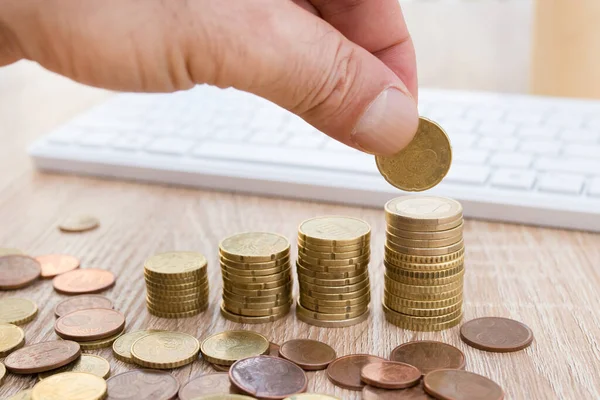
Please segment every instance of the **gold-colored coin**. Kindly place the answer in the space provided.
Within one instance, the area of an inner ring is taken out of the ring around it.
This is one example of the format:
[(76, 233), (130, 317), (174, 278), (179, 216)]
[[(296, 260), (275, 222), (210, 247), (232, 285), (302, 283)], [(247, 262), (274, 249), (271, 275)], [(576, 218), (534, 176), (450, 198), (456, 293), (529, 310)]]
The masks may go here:
[(243, 282), (233, 281), (223, 276), (223, 287), (228, 289), (235, 288), (247, 290), (260, 290), (275, 289), (285, 285), (292, 282), (291, 274), (276, 281), (271, 282), (249, 283)]
[(206, 310), (209, 306), (204, 306), (206, 307), (196, 310), (181, 312), (166, 312), (158, 311), (148, 308), (149, 313), (157, 317), (173, 319), (186, 318), (192, 317)]
[(82, 232), (91, 230), (95, 229), (100, 225), (100, 221), (96, 218), (92, 216), (88, 215), (77, 215), (75, 216), (71, 216), (66, 219), (59, 225), (59, 229), (64, 232)]
[(456, 259), (446, 262), (434, 264), (424, 264), (405, 262), (396, 261), (386, 256), (383, 260), (393, 269), (398, 269), (418, 271), (441, 271), (457, 267), (457, 266), (464, 265), (464, 255)]
[(458, 309), (451, 312), (447, 314), (438, 316), (424, 317), (414, 316), (403, 314), (390, 309), (386, 304), (382, 304), (384, 313), (394, 319), (408, 323), (418, 325), (438, 324), (454, 320), (457, 317), (462, 314), (462, 309)]
[(313, 393), (303, 393), (301, 394), (296, 394), (291, 396), (284, 399), (282, 400), (341, 400), (341, 399), (329, 395)]
[(260, 271), (290, 264), (290, 259), (289, 250), (284, 256), (277, 259), (271, 261), (261, 262), (242, 262), (228, 259), (222, 255), (219, 256), (221, 267), (232, 268), (236, 270), (245, 270)]
[(349, 246), (361, 243), (369, 244), (371, 228), (365, 221), (356, 218), (340, 216), (323, 216), (321, 217), (312, 218), (301, 223), (298, 230), (298, 237), (305, 242), (317, 245), (332, 246)]
[(366, 247), (359, 250), (348, 252), (343, 253), (339, 252), (318, 252), (310, 250), (303, 248), (298, 248), (298, 255), (306, 258), (312, 258), (320, 260), (353, 260), (361, 257), (370, 256), (370, 247)]
[(297, 241), (298, 247), (309, 250), (319, 252), (324, 252), (328, 253), (335, 252), (348, 252), (360, 250), (369, 247), (370, 243), (359, 243), (351, 245), (344, 245), (346, 246), (338, 245), (319, 245), (311, 243), (306, 242), (299, 236)]
[(464, 257), (464, 246), (460, 249), (453, 253), (435, 256), (410, 255), (398, 252), (390, 248), (386, 244), (384, 249), (385, 251), (385, 258), (394, 264), (401, 263), (433, 264), (445, 263)]
[(32, 400), (101, 400), (105, 398), (107, 393), (107, 385), (104, 379), (92, 374), (83, 372), (63, 372), (49, 377), (38, 382), (34, 387), (32, 393)]
[(224, 294), (223, 297), (223, 302), (228, 305), (227, 309), (233, 308), (246, 309), (257, 309), (262, 310), (269, 309), (286, 305), (290, 302), (291, 298), (281, 299), (275, 301), (258, 303), (259, 302), (239, 302), (230, 298)]
[(388, 303), (384, 301), (384, 304), (390, 309), (399, 313), (406, 315), (421, 317), (434, 317), (447, 315), (458, 310), (462, 310), (463, 303), (461, 299), (459, 302), (451, 305), (439, 308), (429, 308), (425, 309), (419, 308), (411, 308)]
[(267, 303), (279, 301), (288, 301), (291, 297), (291, 290), (271, 295), (257, 296), (250, 296), (242, 295), (223, 289), (223, 296), (238, 302), (245, 303)]
[(276, 315), (258, 317), (250, 316), (243, 316), (232, 313), (228, 311), (221, 304), (221, 315), (226, 319), (233, 322), (244, 324), (263, 324), (267, 323), (274, 322), (286, 316), (289, 312), (289, 310), (280, 314)]
[(192, 362), (197, 358), (200, 347), (200, 344), (196, 338), (186, 333), (181, 332), (161, 331), (159, 332), (152, 332), (138, 339), (132, 344), (131, 351), (131, 355), (135, 364), (148, 368), (165, 369), (177, 368)]
[(5, 399), (6, 400), (31, 400), (32, 398), (31, 396), (33, 389), (28, 389), (20, 391), (19, 392), (12, 396)]
[(460, 241), (451, 245), (442, 247), (434, 248), (417, 248), (402, 246), (386, 240), (386, 247), (401, 254), (423, 256), (441, 256), (454, 253), (464, 248), (464, 241), (461, 239)]
[(435, 279), (420, 279), (412, 278), (387, 272), (384, 275), (384, 280), (387, 287), (397, 287), (396, 284), (402, 284), (422, 286), (430, 285), (435, 286), (439, 286), (448, 284), (454, 282), (458, 281), (462, 283), (465, 271), (462, 268), (459, 272), (453, 275)]
[(462, 235), (457, 236), (448, 238), (440, 239), (429, 239), (423, 240), (417, 239), (413, 239), (397, 236), (387, 231), (386, 238), (387, 242), (393, 243), (395, 245), (407, 247), (422, 248), (437, 248), (449, 246), (457, 243), (462, 240)]
[(351, 326), (361, 323), (367, 320), (370, 314), (370, 310), (368, 309), (363, 314), (357, 317), (346, 320), (329, 321), (312, 318), (304, 314), (296, 314), (298, 319), (301, 321), (314, 326), (329, 328), (339, 328)]
[(363, 314), (366, 310), (363, 309), (346, 313), (335, 314), (315, 312), (305, 308), (299, 303), (296, 307), (296, 315), (303, 315), (309, 318), (313, 319), (329, 321), (349, 320), (350, 319), (355, 318)]
[(110, 374), (110, 365), (108, 361), (102, 357), (91, 354), (82, 354), (77, 360), (60, 368), (38, 374), (39, 381), (59, 373), (68, 372), (83, 372), (92, 374), (104, 379), (106, 379)]
[(205, 282), (208, 278), (207, 273), (207, 269), (205, 268), (200, 270), (201, 272), (196, 273), (192, 275), (181, 278), (182, 277), (175, 277), (164, 274), (160, 276), (156, 275), (150, 274), (145, 271), (144, 274), (145, 281), (158, 284), (169, 285), (176, 285), (189, 283), (194, 282)]
[(82, 350), (94, 350), (111, 347), (115, 340), (117, 340), (124, 332), (123, 330), (117, 334), (108, 338), (85, 342), (78, 342)]
[(200, 296), (208, 295), (209, 291), (209, 285), (203, 285), (203, 286), (180, 290), (172, 290), (158, 289), (150, 287), (147, 287), (147, 292), (151, 297), (156, 298), (176, 298), (180, 297), (185, 298), (193, 295), (197, 297)]
[(457, 222), (456, 226), (460, 225), (462, 221), (463, 210), (462, 206), (458, 201), (448, 198), (433, 196), (428, 196), (414, 195), (412, 196), (405, 196), (392, 199), (385, 204), (386, 220), (391, 226), (396, 226), (396, 224), (413, 226), (419, 228), (427, 226), (436, 226), (450, 224)]
[(300, 269), (298, 269), (298, 280), (310, 284), (331, 287), (336, 287), (352, 285), (357, 284), (369, 278), (368, 270), (362, 273), (362, 274), (351, 278), (339, 279), (321, 279), (303, 275)]
[(291, 269), (289, 262), (271, 268), (261, 269), (236, 269), (221, 263), (221, 271), (233, 275), (240, 277), (262, 277), (284, 272)]
[(221, 255), (230, 260), (241, 262), (263, 262), (272, 261), (282, 257), (288, 254), (290, 249), (290, 244), (286, 237), (277, 234), (265, 232), (248, 232), (238, 234), (225, 238), (219, 245), (219, 250)]
[(224, 285), (224, 289), (232, 293), (244, 296), (251, 296), (256, 297), (265, 296), (280, 295), (285, 293), (289, 293), (292, 289), (292, 283), (290, 282), (283, 285), (275, 288), (267, 289), (258, 289), (253, 290), (249, 289), (242, 289), (229, 285)]
[(312, 291), (308, 293), (300, 290), (301, 295), (305, 295), (311, 297), (324, 300), (345, 300), (358, 298), (365, 295), (365, 294), (370, 293), (370, 288), (371, 287), (367, 286), (357, 291), (346, 293), (323, 293)]
[(192, 311), (198, 311), (204, 309), (208, 306), (208, 300), (203, 299), (186, 302), (173, 303), (159, 302), (154, 302), (150, 299), (147, 298), (147, 307), (155, 311), (161, 312), (172, 313)]
[(323, 272), (343, 272), (351, 270), (352, 268), (363, 267), (365, 263), (368, 264), (370, 257), (370, 253), (365, 254), (355, 258), (334, 260), (328, 259), (321, 259), (309, 256), (300, 251), (298, 253), (297, 262), (306, 268), (316, 271)]
[(267, 354), (269, 353), (270, 343), (266, 337), (256, 332), (245, 330), (235, 330), (233, 331), (226, 331), (211, 335), (203, 341), (200, 350), (205, 360), (211, 363), (221, 365), (231, 365), (238, 360), (250, 357)]
[(270, 283), (278, 281), (285, 279), (290, 279), (291, 275), (291, 267), (289, 266), (283, 270), (270, 275), (253, 276), (249, 276), (239, 275), (232, 273), (227, 270), (222, 269), (222, 274), (223, 278), (236, 283), (245, 283), (249, 284), (254, 283)]
[(376, 162), (379, 171), (386, 181), (398, 189), (414, 192), (419, 192), (432, 188), (442, 181), (449, 171), (452, 160), (452, 150), (449, 138), (440, 126), (427, 118), (420, 117), (417, 133), (408, 145), (398, 153), (392, 156), (375, 156)]
[[(303, 308), (308, 311), (326, 315), (336, 314), (352, 315), (356, 316), (360, 315), (364, 312), (369, 308), (369, 302), (362, 303), (357, 305), (344, 307), (327, 307), (315, 305), (311, 303), (303, 304), (300, 301), (299, 305)], [(336, 319), (334, 318), (324, 318), (327, 319)], [(322, 319), (321, 317), (316, 319)], [(342, 317), (337, 319), (343, 319)]]
[(448, 329), (458, 325), (461, 322), (463, 315), (462, 313), (452, 320), (446, 322), (431, 324), (419, 324), (404, 320), (405, 319), (396, 319), (392, 314), (385, 313), (386, 320), (396, 326), (400, 328), (409, 330), (414, 331), (429, 332), (440, 331)]
[(0, 363), (0, 383), (1, 385), (3, 381), (6, 374), (6, 369), (4, 365), (5, 364)]
[(25, 341), (25, 334), (23, 330), (19, 327), (12, 324), (6, 324), (2, 323), (4, 324), (0, 324), (0, 357), (5, 357), (13, 351), (18, 349), (24, 345)]
[(19, 325), (24, 324), (33, 320), (38, 312), (38, 308), (36, 304), (30, 300), (22, 298), (11, 297), (0, 299), (0, 323), (7, 324), (5, 323)]
[(208, 289), (209, 284), (207, 281), (201, 282), (196, 281), (187, 283), (170, 285), (164, 284), (155, 283), (146, 281), (146, 286), (152, 290), (165, 292), (176, 291), (186, 291), (191, 289), (195, 289), (196, 291), (200, 291)]
[(207, 291), (199, 292), (181, 296), (177, 294), (172, 294), (158, 293), (151, 291), (147, 291), (147, 298), (153, 302), (158, 303), (162, 302), (171, 303), (176, 303), (192, 301), (208, 301), (208, 289)]
[(463, 299), (463, 293), (461, 292), (453, 296), (437, 300), (415, 300), (399, 297), (385, 290), (384, 291), (384, 303), (394, 310), (397, 307), (404, 307), (420, 309), (433, 309), (446, 307), (457, 303)]
[(351, 293), (370, 287), (370, 281), (368, 277), (362, 281), (358, 283), (345, 286), (322, 286), (309, 283), (301, 281), (299, 283), (300, 291), (310, 296), (314, 293), (337, 294), (347, 293)]
[(383, 261), (386, 268), (386, 272), (390, 278), (402, 283), (404, 278), (408, 279), (429, 281), (431, 280), (440, 279), (448, 277), (452, 277), (464, 270), (464, 264), (460, 264), (448, 269), (432, 271), (420, 271), (403, 269)]
[[(451, 283), (451, 285), (437, 286), (427, 286), (405, 285), (405, 287), (390, 287), (384, 283), (384, 291), (394, 295), (395, 296), (410, 300), (423, 301), (436, 301), (449, 299), (462, 293), (463, 291), (463, 286), (461, 281)], [(448, 287), (452, 286), (458, 284), (457, 286), (444, 291)], [(412, 289), (405, 289), (406, 286), (410, 287)], [(414, 290), (415, 287), (418, 290)]]
[(12, 248), (0, 248), (0, 256), (11, 255), (18, 255), (25, 254), (20, 249)]
[(277, 315), (286, 314), (290, 311), (291, 306), (293, 305), (293, 301), (286, 304), (269, 308), (264, 309), (250, 308), (240, 308), (232, 306), (229, 302), (223, 301), (222, 307), (231, 313), (247, 317), (264, 317)]
[[(417, 240), (437, 240), (450, 238), (454, 237), (458, 237), (463, 236), (464, 224), (461, 220), (459, 225), (449, 229), (445, 230), (429, 231), (425, 231), (405, 230), (395, 226), (388, 224), (386, 228), (387, 232), (399, 237)], [(456, 223), (455, 221), (450, 224)]]
[(330, 300), (314, 298), (300, 292), (300, 301), (304, 306), (309, 305), (312, 307), (350, 307), (370, 302), (370, 292), (368, 292), (361, 296), (352, 299), (338, 300)]
[(332, 280), (353, 278), (361, 275), (368, 271), (368, 264), (360, 268), (349, 271), (343, 272), (322, 272), (314, 271), (304, 267), (298, 263), (296, 265), (298, 275), (302, 275), (302, 278), (306, 277), (310, 277), (314, 279)]
[(142, 330), (138, 331), (130, 332), (124, 334), (114, 341), (112, 345), (113, 354), (115, 358), (121, 361), (128, 363), (134, 363), (131, 354), (131, 348), (134, 342), (138, 339), (150, 333), (154, 332), (158, 332), (160, 330)]
[(144, 263), (145, 274), (159, 278), (164, 276), (184, 278), (197, 275), (202, 274), (207, 265), (207, 260), (202, 253), (181, 251), (174, 251), (157, 254), (147, 259)]
[(255, 398), (243, 395), (233, 394), (210, 394), (208, 395), (204, 395), (197, 397), (195, 397), (191, 400), (254, 400)]

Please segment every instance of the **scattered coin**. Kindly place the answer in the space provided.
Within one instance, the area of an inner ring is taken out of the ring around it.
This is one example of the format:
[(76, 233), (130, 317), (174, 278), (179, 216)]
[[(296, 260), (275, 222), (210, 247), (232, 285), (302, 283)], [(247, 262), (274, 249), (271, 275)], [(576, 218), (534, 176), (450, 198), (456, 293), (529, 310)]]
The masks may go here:
[(293, 339), (282, 344), (279, 350), (279, 355), (284, 358), (296, 364), (305, 370), (319, 370), (327, 368), (328, 365), (336, 359), (336, 352), (331, 346), (319, 341), (307, 339)]
[(6, 366), (5, 368), (4, 364), (0, 363), (0, 384), (2, 384), (6, 373)]
[(107, 380), (108, 392), (108, 396), (105, 400), (135, 400), (146, 399), (169, 400), (176, 398), (179, 388), (179, 383), (170, 373), (163, 371), (159, 371), (144, 369), (138, 369), (129, 371), (113, 376)]
[(341, 400), (341, 399), (329, 395), (313, 393), (303, 393), (299, 394), (296, 394), (286, 398), (283, 400)]
[(78, 269), (56, 276), (53, 280), (53, 285), (55, 290), (60, 293), (72, 295), (79, 294), (97, 293), (106, 290), (115, 284), (115, 275), (111, 272), (106, 270), (87, 268), (89, 269)]
[(35, 257), (35, 259), (41, 264), (41, 278), (52, 278), (56, 276), (73, 270), (79, 268), (81, 262), (75, 257), (64, 254), (52, 254)]
[(230, 370), (230, 366), (228, 365), (223, 365), (215, 364), (211, 363), (210, 365), (217, 371), (222, 372), (227, 372)]
[(181, 332), (161, 331), (156, 332), (152, 332), (140, 338), (133, 343), (131, 350), (132, 359), (137, 364), (144, 367), (160, 369), (170, 369), (180, 367), (188, 364), (192, 362), (197, 358), (200, 347), (198, 340), (194, 337), (186, 333)]
[(231, 367), (229, 373), (230, 379), (233, 385), (243, 392), (262, 399), (282, 399), (293, 394), (304, 392), (307, 389), (308, 379), (304, 371), (294, 363), (281, 358), (262, 355), (261, 356), (251, 357), (236, 361)]
[(234, 394), (212, 394), (210, 395), (205, 395), (198, 397), (197, 397), (192, 400), (254, 400), (254, 398), (249, 396)]
[(12, 324), (0, 324), (0, 357), (4, 357), (11, 353), (11, 352), (20, 348), (24, 345), (25, 341), (25, 334), (23, 329)]
[(32, 257), (16, 254), (18, 255), (5, 255), (0, 257), (0, 290), (15, 289), (22, 288), (34, 282), (40, 277), (41, 271), (40, 263)]
[(363, 354), (355, 354), (341, 357), (332, 362), (327, 369), (327, 375), (331, 382), (340, 387), (351, 390), (361, 390), (365, 385), (361, 379), (361, 370), (367, 365), (371, 363), (381, 362), (386, 360), (380, 357)]
[(125, 332), (123, 331), (107, 338), (84, 342), (78, 342), (80, 345), (82, 350), (94, 350), (111, 347), (114, 342)]
[(121, 312), (111, 309), (91, 309), (74, 311), (57, 319), (55, 323), (55, 331), (61, 338), (71, 340), (82, 342), (105, 339), (122, 331), (125, 325), (125, 317)]
[(368, 385), (386, 389), (404, 389), (416, 385), (421, 378), (421, 372), (415, 367), (411, 365), (403, 363), (391, 361), (383, 361), (378, 363), (371, 363), (365, 366), (361, 371), (361, 380)]
[(18, 325), (24, 324), (34, 319), (38, 312), (38, 309), (36, 304), (30, 300), (22, 298), (10, 297), (0, 299), (0, 323), (6, 323)]
[(275, 357), (279, 357), (279, 351), (280, 347), (279, 345), (272, 342), (270, 342), (268, 355)]
[(25, 390), (19, 391), (19, 392), (12, 396), (5, 399), (6, 400), (30, 400), (32, 399), (31, 395), (32, 391), (32, 389), (27, 389)]
[(115, 358), (121, 361), (128, 363), (134, 363), (131, 354), (131, 348), (133, 344), (136, 340), (153, 332), (159, 332), (159, 330), (140, 330), (126, 333), (122, 335), (117, 339), (116, 339), (112, 345), (113, 354)]
[(434, 398), (427, 394), (424, 389), (422, 382), (417, 385), (410, 388), (397, 390), (383, 389), (367, 385), (363, 388), (362, 395), (362, 400), (434, 400)]
[(81, 354), (81, 349), (78, 343), (72, 341), (62, 340), (43, 342), (26, 346), (11, 353), (4, 361), (5, 365), (10, 372), (17, 374), (31, 374), (48, 371), (52, 369), (59, 368), (77, 359)]
[(64, 372), (49, 377), (37, 383), (34, 387), (32, 393), (32, 400), (77, 400), (85, 398), (85, 400), (101, 400), (106, 397), (107, 389), (107, 385), (104, 379), (89, 373), (81, 372)]
[(38, 374), (38, 378), (42, 380), (58, 373), (67, 372), (81, 372), (90, 373), (104, 379), (108, 377), (110, 373), (110, 365), (108, 361), (102, 357), (90, 354), (82, 354), (80, 358), (75, 361), (60, 368)]
[(86, 215), (78, 215), (74, 216), (71, 216), (67, 218), (59, 225), (59, 229), (64, 232), (68, 232), (72, 233), (77, 232), (82, 232), (92, 230), (98, 227), (100, 223), (98, 219), (92, 216)]
[(533, 333), (529, 327), (522, 323), (514, 320), (498, 317), (483, 317), (466, 322), (462, 325), (460, 330), (461, 338), (464, 342), (477, 349), (493, 352), (511, 352), (521, 350), (529, 346), (533, 341)]
[(402, 344), (394, 349), (391, 353), (390, 360), (404, 363), (412, 365), (419, 369), (424, 376), (432, 371), (439, 369), (465, 369), (465, 356), (463, 352), (454, 346), (441, 342), (424, 340), (422, 341), (414, 341)]
[(436, 186), (448, 173), (452, 160), (452, 150), (448, 136), (440, 126), (426, 118), (420, 117), (417, 133), (408, 146), (394, 156), (376, 156), (376, 163), (380, 173), (385, 178), (387, 182), (399, 189), (407, 191), (420, 192)]
[(267, 338), (260, 334), (252, 331), (240, 330), (235, 331), (226, 331), (210, 336), (203, 341), (200, 350), (204, 358), (209, 362), (220, 365), (231, 365), (235, 362), (241, 359), (265, 354), (269, 353), (270, 343)]
[(228, 373), (218, 373), (216, 374), (207, 374), (198, 376), (192, 379), (180, 388), (179, 395), (180, 400), (191, 400), (199, 396), (212, 394), (235, 393), (231, 385)]
[(424, 387), (426, 392), (438, 399), (445, 400), (502, 400), (504, 397), (504, 393), (501, 387), (493, 381), (483, 376), (473, 373), (461, 370), (436, 370), (424, 376)]
[(113, 302), (109, 299), (101, 295), (80, 295), (65, 299), (57, 304), (54, 309), (54, 312), (57, 317), (60, 317), (77, 310), (100, 308), (111, 309), (113, 308)]
[(19, 255), (24, 254), (22, 250), (14, 248), (0, 248), (0, 256), (13, 255)]

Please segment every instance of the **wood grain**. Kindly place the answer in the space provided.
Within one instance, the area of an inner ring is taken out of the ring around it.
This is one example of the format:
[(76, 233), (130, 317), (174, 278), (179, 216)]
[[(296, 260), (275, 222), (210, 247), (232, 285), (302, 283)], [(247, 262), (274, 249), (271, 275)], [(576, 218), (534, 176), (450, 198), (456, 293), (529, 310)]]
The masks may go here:
[[(80, 110), (106, 97), (108, 93), (83, 87), (31, 67), (24, 76), (22, 70), (10, 70), (8, 83), (21, 82), (9, 95), (2, 89), (0, 99), (0, 247), (19, 247), (33, 256), (62, 251), (81, 258), (83, 267), (108, 268), (118, 276), (116, 287), (104, 292), (127, 317), (127, 331), (149, 328), (181, 330), (200, 338), (225, 329), (244, 328), (260, 331), (278, 344), (293, 338), (316, 338), (330, 344), (339, 354), (366, 353), (387, 357), (395, 346), (413, 339), (435, 339), (458, 346), (467, 355), (467, 370), (485, 375), (502, 385), (509, 399), (600, 399), (600, 315), (597, 307), (600, 302), (600, 273), (596, 265), (600, 257), (600, 235), (476, 221), (466, 221), (467, 271), (465, 277), (465, 320), (483, 316), (504, 316), (525, 322), (535, 333), (534, 345), (523, 351), (505, 354), (488, 353), (471, 348), (460, 341), (457, 327), (440, 333), (416, 333), (397, 328), (385, 322), (380, 303), (382, 295), (382, 262), (385, 224), (383, 209), (365, 209), (179, 188), (39, 173), (33, 170), (24, 149), (26, 144), (46, 130)], [(293, 314), (275, 323), (253, 326), (227, 322), (219, 314), (221, 278), (217, 261), (217, 246), (220, 239), (237, 231), (263, 230), (281, 233), (293, 240), (298, 225), (303, 219), (326, 214), (339, 214), (364, 218), (373, 228), (370, 274), (372, 281), (372, 315), (368, 322), (339, 330), (313, 327), (298, 321)], [(205, 313), (189, 319), (169, 320), (152, 317), (146, 313), (142, 263), (149, 255), (168, 250), (193, 250), (203, 252), (209, 260), (211, 306)], [(22, 290), (0, 292), (0, 297), (21, 296), (35, 300), (41, 311), (34, 321), (24, 326), (28, 344), (55, 338), (53, 306), (66, 297), (53, 291), (51, 281), (40, 281)], [(56, 224), (71, 213), (89, 213), (101, 219), (100, 229), (82, 234), (60, 233)], [(311, 391), (333, 394), (343, 399), (360, 399), (360, 394), (334, 387), (321, 371), (309, 373)], [(37, 377), (8, 375), (0, 390), (0, 398), (34, 385)], [(191, 365), (174, 370), (173, 374), (182, 384), (195, 374), (213, 372), (206, 362), (199, 360)], [(110, 349), (90, 352), (109, 359), (114, 374), (134, 368), (113, 358)]]

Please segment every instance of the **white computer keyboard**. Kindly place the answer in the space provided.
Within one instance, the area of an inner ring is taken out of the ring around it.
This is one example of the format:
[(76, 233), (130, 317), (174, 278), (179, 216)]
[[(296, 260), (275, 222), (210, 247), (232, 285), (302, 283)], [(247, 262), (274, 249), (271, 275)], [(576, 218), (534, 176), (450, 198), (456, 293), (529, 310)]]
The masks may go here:
[[(55, 130), (33, 144), (29, 151), (39, 168), (109, 177), (171, 183), (234, 191), (354, 204), (381, 208), (387, 200), (402, 194), (383, 179), (378, 172), (373, 157), (347, 147), (325, 136), (297, 117), (263, 99), (231, 89), (223, 90), (207, 86), (198, 86), (191, 90), (172, 94), (120, 94)], [(457, 199), (463, 203), (467, 217), (596, 231), (600, 231), (600, 102), (452, 91), (421, 90), (419, 112), (441, 124), (449, 134), (453, 147), (453, 166), (443, 183), (427, 192)]]

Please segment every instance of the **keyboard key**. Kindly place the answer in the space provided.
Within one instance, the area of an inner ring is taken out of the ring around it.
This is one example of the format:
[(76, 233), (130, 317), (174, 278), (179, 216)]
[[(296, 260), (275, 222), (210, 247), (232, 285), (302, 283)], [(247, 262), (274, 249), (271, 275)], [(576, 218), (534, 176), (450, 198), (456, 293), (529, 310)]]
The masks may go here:
[(588, 174), (596, 174), (600, 169), (600, 159), (595, 160), (575, 158), (568, 158), (564, 157), (558, 158), (542, 157), (535, 161), (534, 166), (536, 170), (543, 171)]
[(273, 145), (277, 145), (283, 143), (283, 141), (287, 139), (287, 135), (280, 131), (262, 131), (258, 132), (254, 132), (249, 138), (249, 142), (259, 144)]
[(596, 143), (600, 142), (600, 132), (593, 131), (584, 129), (579, 129), (577, 130), (566, 130), (561, 134), (561, 138), (566, 141), (570, 143)]
[(488, 150), (470, 149), (462, 149), (460, 148), (453, 151), (453, 160), (454, 160), (460, 163), (469, 164), (484, 164), (488, 157), (490, 153)]
[(484, 122), (478, 127), (478, 132), (484, 135), (495, 136), (500, 136), (504, 137), (506, 136), (510, 136), (514, 134), (516, 130), (516, 124), (506, 123)]
[(516, 138), (506, 137), (508, 138), (494, 137), (482, 137), (477, 145), (479, 148), (491, 150), (497, 150), (508, 151), (513, 150), (518, 146), (518, 141)]
[(526, 190), (532, 188), (536, 177), (536, 173), (530, 170), (510, 169), (500, 169), (493, 174), (491, 181), (492, 186), (514, 189)]
[(121, 135), (112, 143), (112, 147), (119, 150), (132, 151), (142, 150), (146, 146), (150, 140), (149, 138), (144, 136), (132, 134), (133, 135)]
[(540, 191), (544, 192), (566, 194), (570, 194), (575, 195), (581, 193), (584, 183), (584, 179), (581, 175), (565, 174), (546, 174), (541, 177), (539, 181), (538, 187)]
[(448, 175), (444, 178), (444, 182), (473, 185), (484, 185), (490, 174), (490, 168), (486, 166), (481, 166), (463, 165), (454, 163), (451, 167)]
[(223, 141), (243, 141), (253, 133), (246, 128), (231, 129), (224, 127), (220, 128), (215, 128), (205, 136), (207, 139), (211, 139)]
[(592, 179), (588, 193), (590, 195), (596, 197), (600, 197), (600, 177), (598, 178)]
[(471, 109), (467, 112), (466, 117), (471, 120), (480, 121), (484, 121), (488, 123), (494, 121), (498, 121), (503, 118), (505, 114), (505, 110), (500, 108), (477, 107)]
[(464, 119), (458, 119), (454, 118), (450, 119), (443, 118), (445, 119), (439, 120), (439, 123), (446, 132), (452, 137), (455, 133), (461, 134), (466, 133), (473, 132), (478, 123), (476, 120)]
[(445, 104), (442, 106), (438, 104), (430, 109), (426, 117), (430, 118), (434, 121), (439, 121), (445, 118), (457, 118), (462, 117), (465, 112), (465, 108), (459, 105), (455, 105)]
[(554, 137), (558, 135), (560, 128), (554, 127), (544, 127), (538, 126), (534, 127), (530, 126), (528, 127), (523, 127), (519, 128), (517, 132), (517, 136), (526, 138), (530, 138), (549, 139)]
[(525, 153), (541, 155), (558, 155), (562, 146), (563, 146), (562, 142), (557, 141), (541, 140), (528, 140), (522, 142), (519, 148), (521, 152)]
[(463, 147), (467, 148), (473, 146), (479, 137), (479, 136), (473, 134), (459, 133), (449, 133), (449, 137), (451, 142), (452, 147)]
[(530, 166), (533, 161), (533, 156), (528, 154), (516, 153), (500, 152), (493, 155), (489, 160), (489, 164), (493, 166), (503, 167), (526, 168)]
[(569, 156), (574, 156), (598, 159), (600, 158), (600, 144), (596, 145), (591, 144), (587, 145), (579, 144), (570, 144), (565, 147), (564, 153)]
[(84, 146), (97, 147), (101, 147), (109, 145), (117, 136), (116, 132), (92, 132), (85, 132), (78, 136), (77, 143)]
[(151, 153), (163, 154), (170, 155), (182, 155), (187, 153), (196, 143), (195, 141), (185, 139), (170, 137), (160, 137), (151, 142), (148, 146), (145, 147), (145, 150)]
[(554, 113), (543, 121), (544, 126), (563, 128), (572, 129), (577, 129), (581, 127), (583, 123), (583, 119), (579, 116), (573, 114), (575, 113), (565, 113), (557, 112), (559, 113)]
[(542, 120), (544, 115), (540, 112), (520, 111), (511, 111), (506, 115), (506, 120), (510, 122), (522, 124), (539, 124)]

